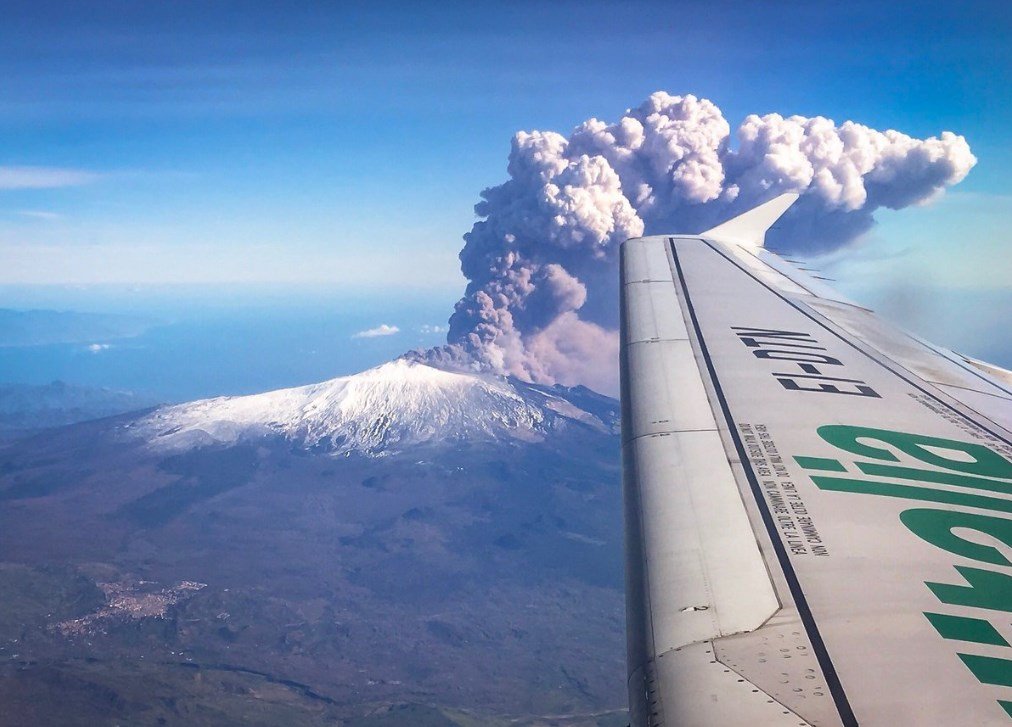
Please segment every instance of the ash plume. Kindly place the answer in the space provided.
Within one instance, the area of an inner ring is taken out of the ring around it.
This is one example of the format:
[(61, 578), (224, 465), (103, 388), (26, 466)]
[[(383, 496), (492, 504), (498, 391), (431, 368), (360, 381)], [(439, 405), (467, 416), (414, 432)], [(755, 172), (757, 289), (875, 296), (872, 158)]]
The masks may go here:
[(582, 383), (608, 392), (616, 391), (618, 338), (617, 259), (619, 244), (629, 237), (670, 232), (699, 232), (785, 191), (803, 195), (768, 238), (771, 249), (800, 255), (823, 253), (845, 246), (871, 227), (876, 208), (897, 209), (926, 202), (965, 177), (976, 161), (964, 137), (948, 132), (921, 140), (893, 130), (880, 131), (849, 121), (839, 124), (825, 117), (750, 115), (733, 132), (717, 105), (705, 99), (658, 92), (611, 124), (593, 118), (577, 126), (568, 137), (552, 131), (519, 132), (512, 140), (505, 183), (484, 190), (475, 209), (479, 219), (467, 235), (459, 260), (468, 284), (449, 321), (447, 345), (418, 354), (435, 365), (486, 370), (541, 383)]

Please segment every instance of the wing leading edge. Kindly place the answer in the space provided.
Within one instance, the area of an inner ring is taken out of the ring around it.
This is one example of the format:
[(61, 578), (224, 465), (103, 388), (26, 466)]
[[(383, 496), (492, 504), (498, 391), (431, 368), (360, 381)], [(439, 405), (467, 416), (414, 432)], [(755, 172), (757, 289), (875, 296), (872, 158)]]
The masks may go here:
[(919, 724), (972, 725), (1009, 723), (1012, 710), (1012, 632), (1004, 613), (1012, 610), (1012, 434), (1012, 391), (996, 370), (903, 333), (838, 295), (815, 277), (761, 248), (764, 232), (794, 200), (786, 195), (700, 235), (637, 238), (622, 248), (622, 386), (630, 709), (635, 725), (788, 725)]

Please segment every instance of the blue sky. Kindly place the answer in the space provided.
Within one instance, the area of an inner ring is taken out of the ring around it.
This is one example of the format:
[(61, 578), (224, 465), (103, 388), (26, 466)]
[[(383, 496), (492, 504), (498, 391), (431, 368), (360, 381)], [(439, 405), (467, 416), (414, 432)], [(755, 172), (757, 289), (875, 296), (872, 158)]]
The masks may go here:
[(939, 288), (1007, 288), (1012, 277), (1007, 253), (1012, 237), (1012, 153), (1007, 139), (1012, 123), (1012, 16), (1005, 3), (590, 3), (114, 3), (6, 3), (0, 31), (0, 167), (14, 168), (0, 175), (0, 284), (179, 283), (265, 282), (373, 291), (415, 289), (447, 295), (463, 285), (455, 261), (481, 188), (503, 181), (510, 136), (518, 129), (568, 129), (591, 115), (610, 120), (657, 89), (705, 96), (716, 102), (734, 127), (746, 113), (818, 114), (927, 137), (948, 129), (966, 136), (980, 161), (969, 177), (932, 208), (889, 213), (851, 260), (833, 263), (842, 287), (874, 291), (882, 270), (868, 260), (898, 259)]

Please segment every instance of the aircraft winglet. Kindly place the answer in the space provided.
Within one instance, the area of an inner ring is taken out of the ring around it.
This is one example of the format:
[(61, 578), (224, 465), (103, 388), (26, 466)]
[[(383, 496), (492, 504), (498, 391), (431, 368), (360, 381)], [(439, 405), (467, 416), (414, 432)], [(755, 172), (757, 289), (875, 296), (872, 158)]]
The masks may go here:
[(763, 247), (766, 233), (773, 225), (800, 196), (796, 193), (785, 193), (751, 209), (701, 234), (702, 236), (736, 244), (754, 247)]

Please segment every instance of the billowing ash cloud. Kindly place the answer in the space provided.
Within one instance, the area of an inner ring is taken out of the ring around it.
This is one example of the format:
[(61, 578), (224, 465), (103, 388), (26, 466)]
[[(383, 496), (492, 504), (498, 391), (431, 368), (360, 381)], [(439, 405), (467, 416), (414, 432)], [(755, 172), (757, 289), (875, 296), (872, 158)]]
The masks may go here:
[(568, 138), (555, 132), (520, 132), (514, 137), (508, 163), (509, 180), (484, 191), (475, 209), (480, 218), (466, 236), (460, 260), (469, 283), (451, 318), (447, 345), (423, 354), (427, 359), (444, 365), (477, 367), (540, 382), (584, 383), (608, 391), (615, 391), (618, 317), (616, 260), (619, 246), (626, 238), (647, 234), (701, 231), (782, 192), (795, 191), (803, 195), (770, 236), (770, 247), (784, 252), (819, 253), (845, 245), (873, 224), (873, 212), (880, 207), (896, 209), (923, 202), (963, 179), (976, 162), (965, 139), (950, 132), (920, 140), (893, 130), (882, 132), (848, 121), (839, 125), (824, 117), (749, 115), (732, 134), (718, 106), (705, 99), (657, 92), (613, 124), (591, 119), (577, 126)]

